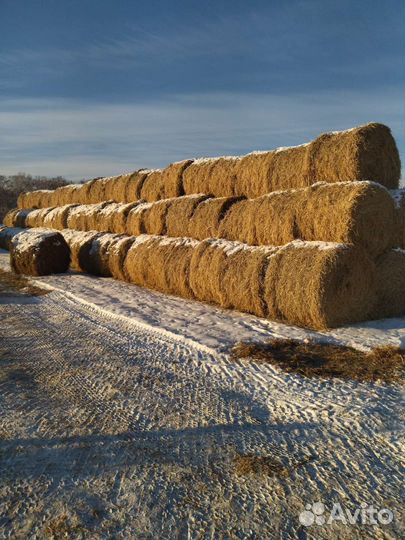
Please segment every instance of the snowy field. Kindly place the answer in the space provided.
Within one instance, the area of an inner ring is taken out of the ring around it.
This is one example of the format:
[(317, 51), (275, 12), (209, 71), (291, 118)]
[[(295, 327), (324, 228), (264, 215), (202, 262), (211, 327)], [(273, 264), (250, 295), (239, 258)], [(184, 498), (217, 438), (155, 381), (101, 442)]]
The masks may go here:
[[(0, 539), (55, 538), (82, 539), (275, 539), (396, 539), (404, 537), (405, 395), (402, 388), (392, 385), (302, 378), (253, 361), (231, 360), (227, 352), (239, 340), (267, 340), (274, 337), (314, 338), (366, 349), (380, 344), (405, 345), (405, 319), (393, 319), (360, 324), (329, 332), (312, 332), (190, 301), (169, 297), (107, 278), (71, 273), (34, 279), (35, 283), (51, 292), (35, 297), (15, 293), (0, 294), (1, 334), (0, 355)], [(371, 506), (384, 511), (374, 524), (361, 522), (360, 511)], [(241, 467), (244, 458), (258, 456), (261, 467), (253, 472)], [(314, 514), (300, 514), (312, 503), (318, 503), (318, 523), (310, 524)], [(0, 269), (8, 270), (8, 253), (0, 252)], [(333, 508), (342, 519), (329, 520)], [(357, 519), (351, 525), (347, 512)]]

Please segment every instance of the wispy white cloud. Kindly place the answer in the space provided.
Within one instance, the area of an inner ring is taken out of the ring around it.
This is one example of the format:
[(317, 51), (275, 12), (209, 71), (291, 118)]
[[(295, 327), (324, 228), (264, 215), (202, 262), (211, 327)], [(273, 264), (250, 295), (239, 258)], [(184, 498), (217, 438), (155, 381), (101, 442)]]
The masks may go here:
[(323, 131), (341, 129), (371, 121), (379, 121), (389, 124), (403, 149), (402, 120), (402, 95), (394, 89), (387, 88), (382, 92), (331, 92), (289, 95), (220, 93), (204, 95), (179, 95), (170, 99), (134, 104), (89, 104), (66, 100), (9, 100), (0, 104), (0, 173), (7, 174), (24, 171), (34, 174), (64, 175), (72, 180), (101, 175), (107, 175), (142, 167), (163, 166), (171, 161), (195, 156), (233, 154), (306, 142)]

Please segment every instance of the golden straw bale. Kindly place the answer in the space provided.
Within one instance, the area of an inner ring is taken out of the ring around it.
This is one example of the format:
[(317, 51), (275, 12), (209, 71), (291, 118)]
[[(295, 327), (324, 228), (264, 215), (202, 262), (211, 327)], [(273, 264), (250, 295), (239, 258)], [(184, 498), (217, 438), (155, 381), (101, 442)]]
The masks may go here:
[(17, 202), (17, 207), (22, 209), (25, 208), (30, 208), (29, 203), (29, 192), (22, 192), (18, 195)]
[(240, 157), (228, 156), (230, 157), (204, 158), (196, 160), (186, 168), (183, 174), (183, 185), (184, 193), (190, 195), (192, 194), (203, 193), (211, 195), (215, 197), (230, 197), (244, 194), (239, 192), (237, 182), (237, 172), (239, 167)]
[(5, 214), (5, 215), (3, 219), (3, 224), (7, 227), (14, 227), (15, 225), (16, 217), (19, 211), (23, 210), (24, 209), (15, 208), (10, 210)]
[(317, 240), (359, 244), (365, 247), (370, 254), (377, 255), (392, 247), (395, 228), (395, 213), (393, 201), (386, 189), (374, 182), (345, 182), (332, 184), (320, 183), (304, 188), (274, 192), (258, 198), (245, 200), (235, 204), (228, 210), (219, 227), (219, 236), (226, 239), (245, 242), (251, 245), (284, 245), (295, 239), (313, 241)]
[(142, 222), (141, 229), (144, 233), (152, 235), (166, 235), (166, 217), (170, 207), (176, 199), (170, 199), (163, 199), (155, 202), (142, 213)]
[(294, 241), (278, 250), (270, 257), (265, 276), (264, 289), (269, 317), (290, 323), (317, 329), (331, 328), (354, 322), (365, 320), (369, 317), (375, 301), (375, 266), (363, 248), (334, 243)]
[(171, 199), (172, 201), (168, 209), (166, 217), (166, 235), (173, 237), (178, 237), (187, 236), (190, 219), (192, 218), (194, 211), (200, 203), (209, 197), (206, 195), (193, 195), (183, 196)]
[(376, 272), (377, 278), (376, 282), (377, 298), (373, 313), (373, 318), (380, 319), (390, 317), (403, 317), (405, 314), (405, 251), (397, 248), (389, 251), (379, 256), (376, 260)]
[(151, 171), (149, 173), (144, 181), (141, 191), (141, 198), (149, 202), (157, 201), (158, 200), (177, 197), (184, 194), (183, 187), (183, 174), (192, 162), (192, 159), (179, 162), (173, 163), (164, 169)]
[(153, 203), (140, 203), (142, 204), (137, 204), (134, 208), (130, 210), (127, 216), (126, 225), (126, 234), (131, 235), (137, 236), (145, 233), (143, 216), (151, 207)]
[(67, 228), (67, 224), (69, 216), (72, 210), (78, 206), (77, 204), (67, 204), (62, 206), (54, 208), (48, 212), (44, 215), (43, 222), (43, 227), (50, 228), (60, 230)]
[(25, 274), (37, 276), (66, 272), (69, 266), (70, 254), (69, 248), (62, 235), (58, 232), (39, 228), (35, 229), (23, 230), (12, 238), (10, 244), (10, 265), (14, 272), (21, 274)]
[(108, 200), (98, 204), (81, 205), (77, 206), (70, 211), (67, 221), (67, 228), (76, 229), (82, 231), (95, 231), (100, 230), (100, 225), (98, 217), (101, 210), (106, 206), (113, 204)]
[(183, 185), (185, 194), (200, 193), (207, 193), (217, 197), (230, 196), (243, 196), (255, 198), (275, 191), (308, 186), (319, 181), (334, 182), (369, 180), (378, 182), (390, 189), (398, 188), (400, 173), (400, 162), (398, 150), (389, 128), (381, 124), (372, 123), (341, 132), (326, 133), (309, 143), (293, 147), (264, 152), (256, 152), (240, 157), (216, 158), (205, 158), (194, 161), (183, 173)]
[(122, 236), (108, 233), (100, 234), (85, 242), (81, 249), (80, 256), (80, 267), (86, 272), (91, 274), (105, 277), (109, 277), (112, 275), (109, 263), (110, 250), (112, 245), (122, 238)]
[(391, 194), (393, 198), (395, 206), (395, 224), (394, 243), (393, 241), (395, 247), (399, 247), (405, 250), (405, 188), (396, 190), (392, 190)]
[(98, 211), (97, 216), (97, 220), (95, 230), (112, 233), (116, 232), (114, 229), (114, 218), (116, 213), (123, 205), (119, 203), (111, 202), (105, 205)]
[(203, 301), (216, 303), (227, 308), (232, 308), (262, 316), (266, 316), (267, 308), (263, 292), (263, 286), (267, 260), (275, 248), (263, 248), (248, 246), (244, 244), (222, 240), (207, 239), (199, 243), (193, 254), (190, 269), (190, 285), (197, 299)]
[(120, 234), (126, 234), (127, 230), (127, 218), (129, 213), (132, 209), (136, 207), (143, 202), (141, 201), (137, 202), (131, 203), (124, 203), (120, 204), (116, 211), (114, 213), (112, 217), (112, 222), (111, 229), (112, 227), (112, 232)]
[(222, 197), (220, 198), (211, 198), (205, 199), (196, 207), (188, 224), (187, 234), (183, 234), (182, 236), (188, 236), (200, 240), (211, 238), (222, 237), (219, 233), (221, 223), (233, 205), (242, 199), (239, 197)]
[(53, 207), (49, 207), (51, 208), (34, 209), (29, 212), (27, 216), (25, 221), (26, 227), (33, 228), (40, 228), (44, 227), (45, 219), (46, 215), (54, 209)]
[[(373, 182), (345, 182), (332, 184), (319, 183), (303, 190), (291, 193), (291, 205), (295, 210), (295, 224), (296, 230), (291, 234), (292, 238), (300, 238), (312, 241), (318, 240), (357, 244), (362, 245), (371, 255), (376, 256), (393, 246), (395, 230), (395, 207), (388, 191), (380, 185)], [(259, 243), (263, 243), (272, 224), (259, 235)], [(264, 216), (259, 213), (257, 221), (259, 229), (263, 223), (259, 220)], [(279, 222), (283, 221), (282, 216), (276, 216)]]
[[(243, 242), (252, 245), (258, 244), (256, 232), (257, 214), (262, 202), (260, 198), (241, 200), (231, 206), (224, 216), (219, 225), (219, 237), (230, 240)], [(271, 216), (266, 216), (266, 223), (271, 222)], [(271, 241), (266, 241), (265, 245), (271, 245)], [(274, 242), (274, 245), (278, 245), (278, 242)]]
[(123, 197), (122, 202), (132, 203), (137, 201), (142, 200), (141, 193), (143, 185), (148, 175), (151, 171), (146, 169), (142, 169), (131, 174), (130, 174), (125, 185), (125, 193), (121, 193)]
[(109, 180), (108, 178), (100, 178), (102, 179), (95, 180), (90, 186), (87, 192), (87, 204), (97, 204), (102, 202), (106, 200), (106, 196), (105, 193)]
[(116, 188), (118, 187), (117, 183), (122, 179), (122, 175), (118, 175), (114, 176), (103, 178), (105, 185), (104, 195), (106, 200), (110, 200), (115, 202), (119, 202), (121, 201), (116, 201), (115, 196), (115, 194), (117, 190)]
[(86, 263), (86, 255), (88, 251), (88, 244), (91, 244), (94, 238), (100, 236), (100, 233), (93, 231), (80, 231), (69, 229), (65, 229), (60, 232), (64, 238), (70, 249), (70, 268), (76, 271), (85, 271)]
[(142, 235), (136, 239), (128, 251), (125, 261), (124, 270), (129, 280), (133, 283), (169, 294), (179, 295), (185, 298), (193, 298), (193, 294), (189, 284), (190, 263), (194, 248), (198, 244), (197, 241), (184, 238), (172, 238)]
[(325, 133), (310, 143), (307, 154), (307, 176), (310, 182), (316, 181), (335, 182), (355, 180), (372, 180), (380, 183), (389, 189), (398, 189), (400, 174), (400, 160), (397, 146), (389, 128), (382, 124), (370, 123), (362, 126), (341, 132)]
[(109, 262), (108, 262), (112, 277), (116, 279), (120, 280), (129, 281), (128, 277), (125, 271), (125, 262), (127, 254), (130, 248), (137, 238), (133, 236), (123, 236), (113, 243), (111, 245), (109, 249)]

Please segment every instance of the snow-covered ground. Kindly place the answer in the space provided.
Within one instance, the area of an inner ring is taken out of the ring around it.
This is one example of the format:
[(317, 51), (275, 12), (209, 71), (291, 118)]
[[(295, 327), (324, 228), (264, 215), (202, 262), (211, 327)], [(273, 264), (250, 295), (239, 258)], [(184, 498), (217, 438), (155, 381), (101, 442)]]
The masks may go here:
[[(335, 340), (365, 348), (384, 343), (405, 344), (405, 324), (403, 318), (374, 322), (322, 333), (308, 331), (198, 303), (170, 297), (112, 280), (72, 273), (35, 279), (43, 287), (52, 287), (51, 293), (40, 297), (0, 296), (1, 331), (0, 358), (0, 538), (183, 539), (272, 539), (396, 539), (404, 537), (403, 484), (405, 469), (405, 395), (401, 387), (350, 381), (307, 379), (250, 361), (232, 361), (226, 353), (236, 341), (289, 337)], [(365, 510), (361, 504), (393, 512), (393, 522), (361, 525), (338, 521), (307, 526), (299, 519), (307, 504), (324, 503), (326, 519), (336, 503), (345, 511)], [(242, 474), (237, 465), (238, 456), (254, 455), (267, 460), (268, 468), (263, 472)], [(0, 253), (0, 268), (8, 270), (8, 253)]]

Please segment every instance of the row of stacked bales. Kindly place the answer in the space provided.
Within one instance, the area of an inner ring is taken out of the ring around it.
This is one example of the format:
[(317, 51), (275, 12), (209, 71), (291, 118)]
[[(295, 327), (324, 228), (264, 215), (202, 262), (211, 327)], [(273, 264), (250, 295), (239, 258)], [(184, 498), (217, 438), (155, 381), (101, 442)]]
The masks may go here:
[(82, 185), (65, 186), (52, 191), (38, 191), (22, 194), (18, 200), (18, 208), (40, 208), (70, 204), (90, 204), (111, 200), (115, 202), (134, 202), (141, 199), (149, 202), (191, 194), (209, 194), (215, 197), (239, 197), (256, 198), (275, 191), (308, 186), (318, 181), (331, 182), (366, 180), (375, 180), (389, 189), (398, 189), (400, 174), (400, 162), (398, 150), (389, 128), (381, 124), (372, 123), (342, 132), (324, 133), (310, 143), (300, 146), (253, 153), (237, 157), (224, 157), (187, 160), (171, 164), (162, 170), (141, 170), (119, 176), (92, 180)]
[(402, 246), (398, 231), (405, 227), (398, 222), (403, 216), (404, 204), (398, 206), (385, 188), (373, 182), (320, 183), (304, 188), (276, 192), (253, 199), (230, 197), (213, 198), (206, 195), (190, 195), (160, 200), (153, 203), (138, 202), (125, 204), (108, 201), (89, 205), (67, 205), (50, 209), (35, 210), (19, 209), (10, 211), (4, 219), (7, 226), (43, 226), (56, 229), (68, 228), (85, 231), (95, 231), (134, 235), (144, 234), (194, 238), (200, 240), (211, 238), (220, 238), (242, 242), (251, 245), (284, 245), (296, 239), (311, 241), (318, 240), (361, 245), (374, 257), (393, 247)]
[[(73, 192), (86, 191), (86, 205), (62, 197), (63, 209), (20, 210), (7, 217), (12, 225), (46, 220), (46, 226), (61, 229), (71, 249), (72, 266), (91, 273), (123, 279), (164, 292), (214, 303), (271, 318), (317, 328), (329, 327), (360, 320), (404, 314), (405, 308), (405, 253), (394, 246), (403, 246), (404, 206), (402, 193), (396, 190), (397, 207), (385, 187), (372, 182), (356, 182), (358, 178), (378, 180), (388, 188), (397, 188), (400, 169), (397, 149), (388, 128), (373, 124), (345, 132), (323, 135), (308, 145), (269, 152), (254, 153), (240, 158), (218, 158), (177, 163), (158, 171), (139, 171), (131, 175), (91, 181)], [(85, 232), (78, 233), (68, 228), (78, 229)]]
[(175, 238), (146, 235), (135, 237), (66, 230), (62, 232), (72, 251), (72, 258), (77, 269), (104, 276), (110, 276), (165, 293), (216, 304), (261, 316), (316, 328), (332, 327), (370, 317), (375, 307), (375, 265), (362, 248), (332, 243), (303, 242), (297, 241), (282, 247), (248, 246), (242, 243), (210, 239), (201, 241), (185, 238)]

